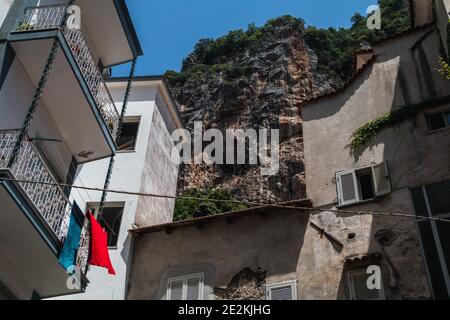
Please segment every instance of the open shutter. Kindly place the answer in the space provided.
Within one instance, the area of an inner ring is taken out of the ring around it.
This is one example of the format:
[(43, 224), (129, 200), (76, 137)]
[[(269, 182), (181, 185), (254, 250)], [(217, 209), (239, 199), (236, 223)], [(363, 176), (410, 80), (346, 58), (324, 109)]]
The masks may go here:
[(338, 197), (339, 206), (348, 205), (358, 202), (356, 184), (357, 186), (355, 173), (353, 170), (351, 171), (340, 172), (336, 174), (336, 181), (337, 185)]
[(392, 190), (391, 185), (387, 162), (384, 162), (380, 164), (372, 167), (373, 177), (375, 188), (375, 193), (377, 197), (378, 197), (391, 193)]
[(369, 277), (365, 270), (359, 270), (357, 271), (349, 272), (348, 277), (350, 293), (351, 300), (384, 300), (383, 290), (378, 290), (374, 289), (374, 290), (369, 289), (367, 285), (367, 281)]

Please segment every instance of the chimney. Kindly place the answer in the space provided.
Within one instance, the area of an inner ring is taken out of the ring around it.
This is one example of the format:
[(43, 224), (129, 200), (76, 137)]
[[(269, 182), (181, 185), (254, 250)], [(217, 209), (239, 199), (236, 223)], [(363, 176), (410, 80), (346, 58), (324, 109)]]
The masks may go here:
[(410, 0), (410, 5), (411, 21), (414, 28), (422, 26), (433, 22), (433, 17), (432, 0)]
[(449, 56), (449, 50), (450, 40), (449, 36), (450, 24), (450, 0), (438, 0), (435, 2), (436, 8), (436, 24), (440, 34), (442, 42), (447, 58), (448, 60)]
[(374, 54), (373, 50), (369, 43), (362, 43), (360, 49), (357, 51), (356, 56), (356, 70), (354, 71), (358, 72), (360, 70), (373, 58)]

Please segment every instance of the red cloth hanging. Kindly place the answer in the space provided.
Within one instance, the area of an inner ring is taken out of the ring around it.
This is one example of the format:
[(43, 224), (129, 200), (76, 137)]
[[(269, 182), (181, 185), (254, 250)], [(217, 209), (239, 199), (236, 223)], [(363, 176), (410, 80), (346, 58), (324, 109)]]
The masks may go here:
[(90, 241), (90, 246), (88, 263), (91, 265), (101, 267), (108, 269), (108, 273), (112, 275), (116, 274), (111, 262), (109, 254), (107, 242), (108, 236), (102, 227), (98, 222), (90, 211), (88, 213), (91, 228)]

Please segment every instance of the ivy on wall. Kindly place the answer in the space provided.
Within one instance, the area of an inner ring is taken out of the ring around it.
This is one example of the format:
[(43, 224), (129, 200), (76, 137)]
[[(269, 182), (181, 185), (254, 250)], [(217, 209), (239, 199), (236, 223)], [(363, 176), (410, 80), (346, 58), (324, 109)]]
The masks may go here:
[(351, 150), (356, 151), (365, 146), (379, 133), (384, 129), (396, 126), (406, 120), (406, 119), (415, 117), (418, 113), (420, 111), (429, 107), (436, 106), (440, 104), (449, 103), (450, 101), (450, 96), (439, 99), (432, 99), (413, 105), (399, 107), (399, 108), (383, 115), (375, 119), (359, 128), (353, 133), (351, 141)]
[(447, 80), (450, 80), (450, 66), (447, 60), (442, 57), (439, 60), (440, 69), (438, 69), (439, 74)]

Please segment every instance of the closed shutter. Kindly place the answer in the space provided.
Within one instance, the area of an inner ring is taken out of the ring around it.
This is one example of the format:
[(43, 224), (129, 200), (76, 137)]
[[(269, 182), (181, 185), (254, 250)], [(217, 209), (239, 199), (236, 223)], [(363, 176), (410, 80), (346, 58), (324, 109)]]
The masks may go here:
[(182, 300), (183, 296), (183, 280), (179, 280), (181, 281), (176, 281), (170, 282), (169, 289), (169, 300)]
[(200, 286), (201, 280), (202, 279), (198, 278), (187, 279), (187, 291), (186, 300), (200, 300)]
[(345, 172), (341, 172), (336, 174), (336, 178), (338, 194), (338, 198), (339, 206), (347, 205), (355, 203), (358, 201), (356, 187), (356, 179), (354, 171), (347, 171)]
[(369, 276), (364, 269), (359, 271), (348, 272), (349, 285), (351, 300), (384, 300), (384, 296), (382, 290), (373, 289), (373, 290), (369, 289), (367, 283)]
[(293, 300), (292, 295), (292, 287), (290, 286), (285, 286), (287, 287), (283, 287), (271, 289), (271, 300)]
[(391, 185), (387, 162), (384, 162), (380, 164), (372, 167), (373, 177), (374, 182), (375, 186), (375, 193), (377, 197), (385, 195), (391, 193), (392, 190)]
[(296, 300), (297, 298), (296, 290), (297, 286), (297, 282), (296, 281), (292, 281), (286, 283), (270, 285), (267, 286), (266, 298), (269, 300)]

